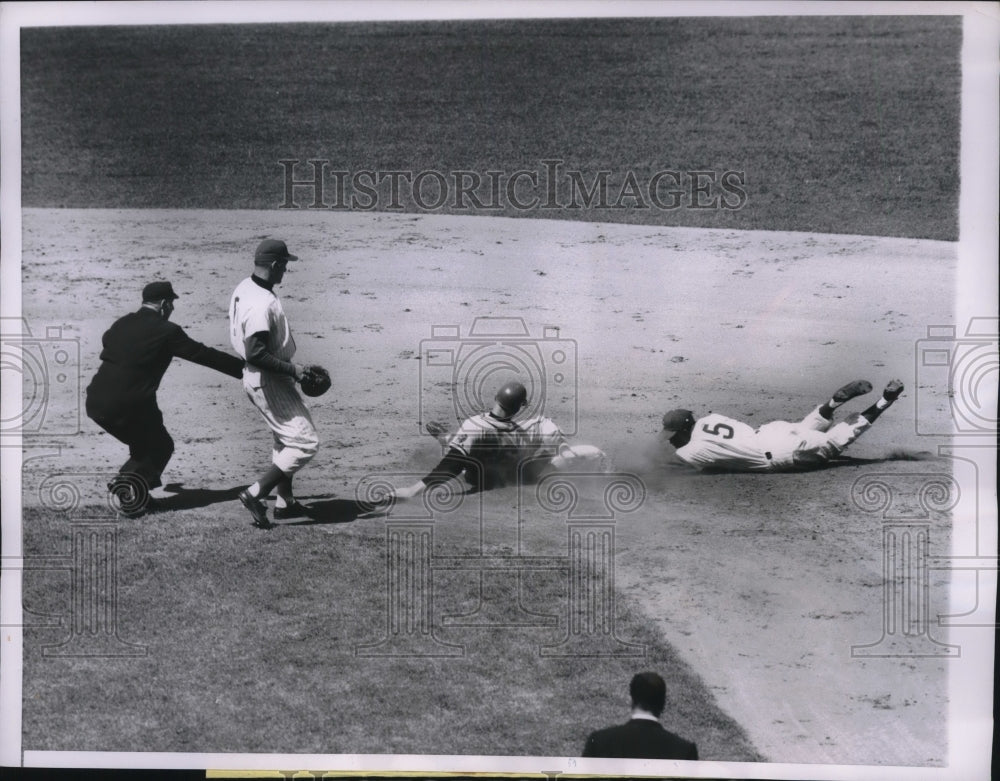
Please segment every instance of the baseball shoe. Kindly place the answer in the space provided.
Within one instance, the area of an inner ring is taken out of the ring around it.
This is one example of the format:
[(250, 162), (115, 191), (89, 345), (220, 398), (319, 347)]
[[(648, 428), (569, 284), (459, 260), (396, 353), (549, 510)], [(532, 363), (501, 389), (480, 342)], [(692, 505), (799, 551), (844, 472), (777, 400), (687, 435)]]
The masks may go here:
[(273, 511), (273, 516), (275, 520), (284, 520), (304, 517), (308, 517), (308, 510), (296, 500), (284, 507), (275, 507)]
[(897, 379), (893, 379), (888, 383), (883, 391), (883, 397), (888, 401), (893, 402), (900, 396), (904, 389), (903, 383)]
[(854, 398), (868, 393), (872, 391), (872, 387), (871, 383), (865, 380), (856, 380), (840, 388), (834, 393), (832, 398), (834, 402), (842, 403)]
[(244, 506), (251, 514), (253, 518), (253, 525), (262, 529), (269, 529), (272, 525), (267, 517), (265, 505), (257, 497), (251, 496), (246, 488), (239, 492), (238, 498)]

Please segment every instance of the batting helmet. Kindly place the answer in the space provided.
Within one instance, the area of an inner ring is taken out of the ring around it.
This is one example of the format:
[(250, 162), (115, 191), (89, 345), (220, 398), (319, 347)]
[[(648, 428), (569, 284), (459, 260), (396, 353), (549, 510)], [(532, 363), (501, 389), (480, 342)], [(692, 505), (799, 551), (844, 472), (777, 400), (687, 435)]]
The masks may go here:
[(506, 384), (500, 388), (496, 395), (495, 400), (508, 414), (512, 416), (522, 409), (527, 403), (527, 391), (524, 385), (519, 382), (513, 381)]
[(662, 422), (664, 430), (676, 432), (686, 430), (694, 426), (695, 420), (693, 413), (689, 410), (683, 409), (674, 409), (664, 414)]

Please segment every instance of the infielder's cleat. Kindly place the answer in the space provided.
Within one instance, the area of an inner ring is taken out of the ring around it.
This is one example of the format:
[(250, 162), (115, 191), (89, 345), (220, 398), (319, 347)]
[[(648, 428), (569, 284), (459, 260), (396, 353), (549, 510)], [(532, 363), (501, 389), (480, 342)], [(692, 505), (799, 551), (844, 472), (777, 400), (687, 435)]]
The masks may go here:
[(284, 520), (304, 517), (308, 517), (309, 513), (303, 505), (297, 501), (293, 501), (292, 503), (284, 507), (274, 507), (273, 514), (275, 520)]
[(883, 397), (888, 401), (893, 402), (900, 396), (904, 389), (903, 383), (897, 379), (893, 379), (888, 383), (883, 391)]
[(832, 398), (834, 402), (842, 403), (854, 398), (868, 393), (872, 391), (872, 387), (871, 383), (865, 380), (856, 380), (840, 388), (834, 393)]
[(239, 494), (238, 497), (241, 502), (250, 512), (253, 518), (253, 525), (259, 528), (265, 529), (269, 529), (272, 525), (267, 517), (266, 508), (262, 502), (256, 497), (252, 496), (247, 489), (242, 489)]

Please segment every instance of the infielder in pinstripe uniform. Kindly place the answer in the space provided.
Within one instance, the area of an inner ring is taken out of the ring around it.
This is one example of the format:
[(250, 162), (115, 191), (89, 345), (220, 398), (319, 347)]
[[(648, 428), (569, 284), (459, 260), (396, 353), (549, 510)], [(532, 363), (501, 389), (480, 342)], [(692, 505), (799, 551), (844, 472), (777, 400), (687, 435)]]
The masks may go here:
[(280, 301), (272, 289), (282, 281), (288, 262), (299, 259), (289, 253), (283, 241), (268, 239), (261, 242), (255, 253), (253, 274), (238, 285), (232, 295), (230, 307), (230, 334), (232, 346), (246, 361), (243, 376), (244, 389), (272, 431), (274, 439), (271, 467), (252, 485), (240, 492), (239, 499), (250, 512), (255, 525), (261, 528), (271, 528), (263, 500), (273, 488), (276, 492), (275, 519), (306, 516), (306, 510), (293, 498), (291, 477), (317, 453), (319, 441), (311, 416), (294, 384), (303, 377), (304, 367), (291, 361), (297, 349)]

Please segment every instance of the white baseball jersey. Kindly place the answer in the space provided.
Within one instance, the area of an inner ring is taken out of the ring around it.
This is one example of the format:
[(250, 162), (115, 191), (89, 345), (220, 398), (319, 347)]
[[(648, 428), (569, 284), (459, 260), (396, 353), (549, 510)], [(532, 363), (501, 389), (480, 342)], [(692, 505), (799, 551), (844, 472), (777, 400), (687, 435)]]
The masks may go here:
[[(291, 361), (295, 354), (296, 346), (280, 301), (275, 294), (254, 282), (252, 278), (247, 278), (237, 286), (231, 298), (230, 311), (230, 338), (234, 350), (245, 359), (245, 338), (262, 331), (267, 333), (270, 352), (280, 360)], [(260, 368), (247, 365), (244, 372), (250, 381), (259, 387)]]
[[(246, 364), (243, 375), (244, 389), (272, 431), (274, 441), (272, 462), (287, 474), (293, 474), (312, 459), (318, 449), (319, 439), (309, 411), (298, 392), (291, 376), (265, 371)], [(282, 361), (292, 361), (296, 347), (279, 299), (275, 294), (247, 278), (235, 288), (230, 305), (230, 335), (233, 348), (241, 357), (246, 358), (244, 341), (247, 337), (260, 332), (267, 332), (270, 352)]]
[(496, 418), (488, 412), (466, 419), (447, 445), (470, 457), (477, 457), (481, 452), (498, 450), (513, 454), (522, 459), (545, 455), (556, 456), (560, 444), (564, 443), (564, 436), (554, 422), (545, 417), (534, 417), (519, 422)]
[(701, 469), (714, 469), (728, 471), (762, 471), (789, 470), (822, 464), (837, 456), (871, 425), (865, 418), (858, 416), (852, 420), (842, 422), (831, 429), (832, 421), (820, 415), (817, 407), (800, 422), (774, 421), (755, 429), (742, 422), (714, 413), (697, 420), (692, 431), (690, 441), (676, 451), (677, 456), (686, 463)]
[(685, 462), (698, 468), (710, 468), (740, 470), (767, 470), (771, 468), (770, 461), (759, 443), (756, 430), (744, 423), (720, 414), (713, 413), (697, 420), (692, 431), (690, 441), (676, 451), (677, 456)]

